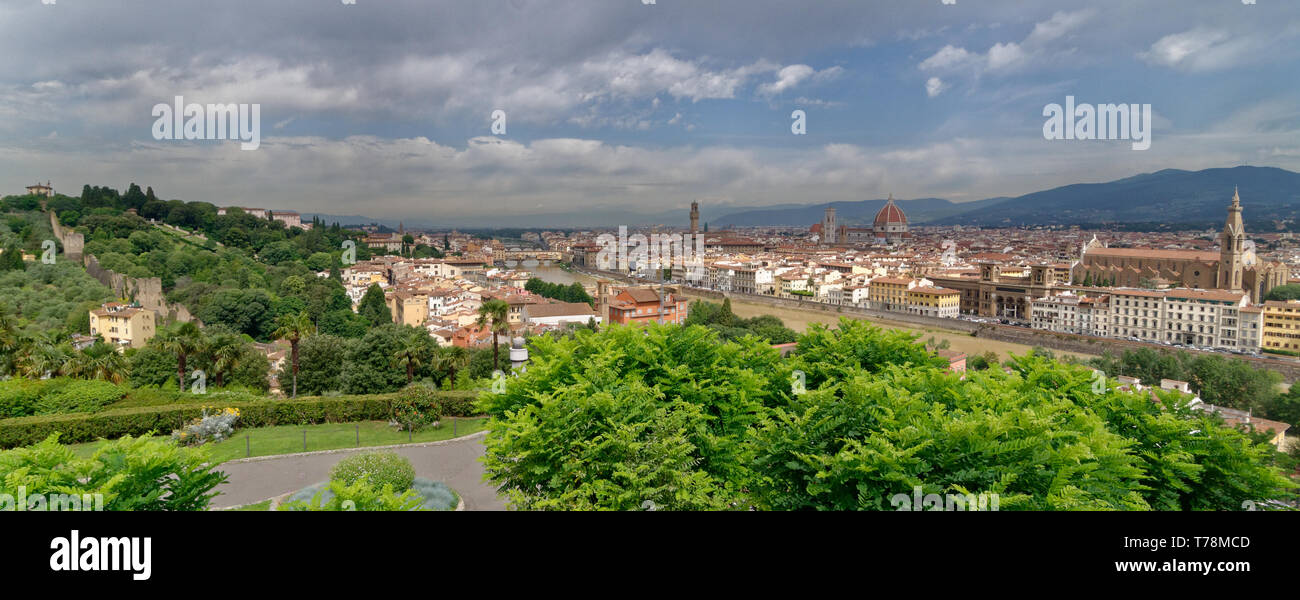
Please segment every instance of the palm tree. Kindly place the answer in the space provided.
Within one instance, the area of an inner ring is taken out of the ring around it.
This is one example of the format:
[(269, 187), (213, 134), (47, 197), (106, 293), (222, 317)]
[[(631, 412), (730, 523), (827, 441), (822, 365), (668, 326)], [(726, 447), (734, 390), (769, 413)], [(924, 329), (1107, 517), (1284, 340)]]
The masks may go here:
[(238, 335), (231, 333), (218, 333), (211, 337), (206, 349), (207, 354), (212, 363), (217, 387), (224, 387), (224, 375), (228, 372), (233, 372), (240, 364), (244, 355), (243, 341)]
[(69, 353), (65, 347), (60, 345), (55, 335), (47, 332), (37, 334), (23, 342), (17, 354), (17, 370), (23, 376), (33, 378), (47, 378), (56, 376), (67, 367)]
[(457, 371), (464, 368), (468, 364), (469, 358), (468, 352), (465, 348), (457, 346), (449, 346), (440, 350), (436, 356), (437, 366), (438, 370), (447, 372), (450, 389), (454, 391), (455, 379)]
[(0, 310), (0, 375), (7, 375), (14, 374), (17, 370), (17, 355), (22, 346), (23, 338), (14, 318), (5, 311)]
[(204, 346), (203, 333), (194, 322), (180, 322), (160, 333), (157, 337), (157, 345), (163, 351), (175, 354), (178, 359), (178, 389), (183, 392), (185, 388), (186, 365), (188, 356), (199, 352)]
[(505, 301), (498, 299), (490, 299), (479, 307), (476, 325), (481, 328), (489, 324), (493, 337), (493, 364), (494, 370), (499, 370), (499, 349), (498, 334), (510, 332), (508, 320), (509, 306)]
[(394, 360), (405, 364), (408, 385), (412, 382), (415, 369), (425, 364), (431, 350), (429, 334), (423, 329), (415, 328), (403, 339), (399, 348), (394, 354)]
[(126, 374), (129, 368), (127, 359), (111, 344), (98, 340), (94, 344), (80, 351), (69, 360), (68, 375), (89, 379), (98, 379), (121, 384), (126, 378)]
[(299, 365), (298, 344), (301, 339), (315, 334), (316, 329), (309, 315), (305, 310), (296, 315), (290, 314), (281, 315), (277, 320), (277, 329), (272, 333), (273, 338), (289, 340), (291, 348), (291, 365), (293, 382), (291, 397), (296, 397), (296, 387)]

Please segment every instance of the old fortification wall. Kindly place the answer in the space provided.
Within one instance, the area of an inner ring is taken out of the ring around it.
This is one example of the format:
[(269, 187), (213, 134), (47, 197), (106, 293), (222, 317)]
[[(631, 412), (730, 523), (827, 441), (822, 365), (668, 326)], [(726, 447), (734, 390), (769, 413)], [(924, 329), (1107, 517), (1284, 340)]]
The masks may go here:
[(84, 254), (84, 234), (61, 227), (53, 212), (50, 212), (51, 226), (55, 234), (60, 240), (64, 249), (64, 255), (67, 259), (82, 262), (87, 273), (111, 289), (117, 297), (137, 301), (143, 307), (154, 311), (161, 322), (167, 323), (176, 321), (187, 322), (191, 321), (201, 324), (184, 305), (167, 303), (159, 278), (138, 278), (128, 277), (101, 266), (94, 255)]
[(193, 321), (201, 325), (183, 305), (167, 303), (162, 289), (161, 280), (155, 277), (147, 278), (138, 278), (128, 277), (101, 266), (95, 256), (87, 254), (84, 258), (86, 272), (114, 291), (117, 296), (138, 302), (143, 307), (154, 311), (163, 322), (186, 322)]
[(54, 234), (59, 240), (63, 248), (64, 255), (67, 259), (79, 262), (81, 261), (84, 249), (84, 235), (79, 232), (67, 230), (61, 225), (53, 211), (48, 213)]

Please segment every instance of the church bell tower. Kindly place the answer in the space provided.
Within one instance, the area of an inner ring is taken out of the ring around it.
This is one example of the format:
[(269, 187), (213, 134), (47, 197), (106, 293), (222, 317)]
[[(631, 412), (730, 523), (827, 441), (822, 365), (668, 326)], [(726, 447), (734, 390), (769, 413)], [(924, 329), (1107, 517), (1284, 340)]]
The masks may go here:
[(1228, 209), (1228, 215), (1221, 236), (1221, 253), (1218, 272), (1218, 288), (1228, 290), (1243, 290), (1243, 255), (1245, 236), (1238, 191), (1234, 188), (1234, 193), (1231, 204)]

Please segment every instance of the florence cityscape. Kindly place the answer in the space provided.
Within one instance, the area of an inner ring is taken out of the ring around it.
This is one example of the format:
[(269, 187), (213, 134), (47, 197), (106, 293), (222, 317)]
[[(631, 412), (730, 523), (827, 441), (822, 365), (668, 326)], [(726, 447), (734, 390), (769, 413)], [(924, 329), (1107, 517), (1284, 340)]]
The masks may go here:
[[(1278, 2), (816, 1), (805, 7), (773, 0), (453, 0), (98, 3), (2, 0), (0, 13), (0, 265), (0, 512), (60, 512), (66, 520), (38, 523), (36, 569), (53, 578), (87, 575), (137, 582), (182, 578), (165, 512), (203, 513), (190, 529), (241, 512), (1034, 512), (1036, 520), (991, 544), (1026, 561), (1053, 525), (1083, 530), (1068, 572), (1172, 581), (1190, 573), (1238, 583), (1271, 576), (1288, 557), (1286, 527), (1227, 515), (1300, 512), (1300, 235), (1300, 7)], [(270, 516), (265, 534), (402, 547), (406, 520), (373, 534), (342, 532), (324, 515), (296, 523)], [(902, 531), (998, 527), (1006, 521), (932, 521), (894, 513), (883, 522)], [(1179, 535), (1103, 514), (1113, 511), (1178, 512)], [(154, 513), (135, 530), (82, 519), (96, 512)], [(542, 526), (507, 514), (511, 527)], [(176, 28), (201, 14), (204, 28)]]

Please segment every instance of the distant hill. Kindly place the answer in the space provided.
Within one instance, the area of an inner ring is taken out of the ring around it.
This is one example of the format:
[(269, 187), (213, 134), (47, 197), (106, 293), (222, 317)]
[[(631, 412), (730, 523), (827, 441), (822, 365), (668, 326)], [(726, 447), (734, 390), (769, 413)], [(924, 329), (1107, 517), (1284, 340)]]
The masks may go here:
[[(710, 224), (719, 228), (727, 226), (810, 226), (821, 221), (827, 207), (835, 207), (837, 222), (843, 225), (869, 225), (878, 211), (885, 205), (886, 199), (857, 201), (844, 201), (791, 207), (750, 209), (724, 215)], [(955, 203), (945, 199), (933, 198), (894, 200), (912, 223), (921, 223), (976, 210), (1003, 201), (1007, 198), (992, 198), (968, 203)]]
[[(912, 224), (998, 227), (1054, 225), (1155, 224), (1197, 224), (1207, 226), (1221, 224), (1235, 185), (1239, 187), (1248, 228), (1256, 232), (1300, 228), (1300, 173), (1269, 167), (1242, 166), (1191, 171), (1168, 169), (1104, 183), (1074, 184), (1014, 197), (999, 197), (960, 203), (938, 198), (895, 200)], [(395, 228), (402, 222), (409, 228), (484, 227), (515, 228), (593, 228), (654, 225), (685, 227), (689, 221), (686, 207), (641, 214), (618, 208), (590, 208), (585, 210), (536, 214), (517, 213), (458, 218), (433, 218), (428, 215), (404, 219), (319, 214), (326, 223), (360, 224), (379, 223)], [(884, 198), (808, 205), (786, 204), (758, 207), (741, 207), (701, 203), (701, 220), (713, 232), (728, 226), (810, 226), (821, 221), (826, 207), (835, 206), (840, 225), (868, 225), (885, 202)], [(314, 215), (305, 211), (304, 221)]]
[(933, 220), (928, 224), (943, 225), (1003, 226), (1123, 223), (1203, 223), (1210, 225), (1222, 223), (1235, 186), (1239, 188), (1244, 214), (1250, 230), (1258, 232), (1268, 231), (1294, 225), (1300, 216), (1300, 173), (1269, 167), (1240, 166), (1192, 171), (1168, 169), (1104, 183), (1070, 185), (1024, 195)]

